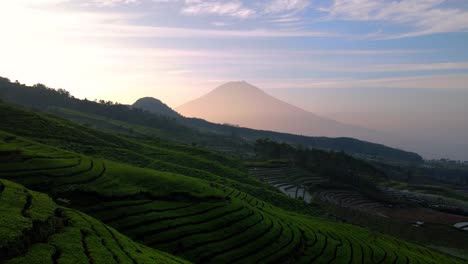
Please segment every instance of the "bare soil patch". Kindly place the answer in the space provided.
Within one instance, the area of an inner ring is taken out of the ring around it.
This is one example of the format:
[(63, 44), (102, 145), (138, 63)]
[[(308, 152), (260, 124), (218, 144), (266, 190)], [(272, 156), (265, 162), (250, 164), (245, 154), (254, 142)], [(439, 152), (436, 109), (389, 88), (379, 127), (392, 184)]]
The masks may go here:
[(427, 208), (419, 207), (414, 208), (381, 208), (383, 214), (391, 218), (398, 220), (411, 222), (422, 221), (426, 223), (432, 223), (452, 225), (458, 222), (468, 221), (468, 217), (452, 214), (441, 212)]

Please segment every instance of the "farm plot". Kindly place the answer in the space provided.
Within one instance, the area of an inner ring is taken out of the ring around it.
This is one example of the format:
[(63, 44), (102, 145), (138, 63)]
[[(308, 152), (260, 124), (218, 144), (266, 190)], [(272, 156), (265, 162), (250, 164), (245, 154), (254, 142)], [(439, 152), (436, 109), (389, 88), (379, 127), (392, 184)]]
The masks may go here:
[(312, 200), (312, 196), (309, 192), (308, 189), (318, 184), (325, 182), (326, 180), (320, 177), (317, 177), (301, 169), (284, 166), (279, 166), (275, 167), (253, 167), (249, 168), (249, 174), (254, 177), (271, 185), (290, 197), (303, 200), (309, 204)]
[(340, 207), (349, 208), (369, 213), (381, 215), (386, 207), (385, 205), (379, 202), (370, 199), (359, 193), (354, 191), (338, 190), (324, 190), (313, 193), (317, 200), (326, 203), (332, 204)]
[(468, 231), (468, 222), (460, 222), (453, 225), (453, 226), (458, 229), (465, 231)]

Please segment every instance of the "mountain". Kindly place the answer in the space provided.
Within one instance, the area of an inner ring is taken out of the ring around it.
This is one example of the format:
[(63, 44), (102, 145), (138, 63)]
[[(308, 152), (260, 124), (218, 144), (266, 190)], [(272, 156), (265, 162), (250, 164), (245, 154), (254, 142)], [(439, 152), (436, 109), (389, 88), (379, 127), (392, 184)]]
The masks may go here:
[(382, 137), (379, 133), (371, 130), (341, 123), (330, 119), (324, 118), (275, 98), (269, 95), (260, 89), (244, 81), (237, 82), (229, 82), (218, 87), (209, 93), (197, 99), (176, 108), (178, 112), (185, 116), (202, 118), (212, 122), (221, 123), (227, 123), (252, 128), (312, 136), (341, 137), (349, 137), (376, 142), (381, 141)]
[(171, 108), (162, 102), (158, 99), (151, 97), (143, 97), (145, 98), (141, 98), (135, 102), (132, 106), (132, 107), (137, 108), (148, 111), (154, 113), (170, 117), (180, 117), (180, 114), (179, 114)]

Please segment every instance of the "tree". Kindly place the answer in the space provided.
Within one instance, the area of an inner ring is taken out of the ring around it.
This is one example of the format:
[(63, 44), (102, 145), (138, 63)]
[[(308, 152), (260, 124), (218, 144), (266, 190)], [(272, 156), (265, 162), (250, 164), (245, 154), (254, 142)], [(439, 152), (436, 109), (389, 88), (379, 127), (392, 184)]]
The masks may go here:
[(70, 94), (67, 90), (60, 88), (56, 90), (58, 91), (57, 92), (61, 95), (63, 95), (67, 97), (68, 99), (70, 96)]
[(48, 87), (43, 84), (39, 83), (35, 84), (32, 86), (37, 89), (48, 89)]

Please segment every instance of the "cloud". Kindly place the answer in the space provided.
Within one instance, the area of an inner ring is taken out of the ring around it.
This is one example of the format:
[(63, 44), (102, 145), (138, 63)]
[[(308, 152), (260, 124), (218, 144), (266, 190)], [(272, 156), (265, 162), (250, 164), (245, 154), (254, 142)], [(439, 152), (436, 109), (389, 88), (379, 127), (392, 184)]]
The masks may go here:
[(221, 27), (228, 26), (229, 24), (225, 22), (219, 21), (215, 21), (211, 23), (213, 25), (217, 27)]
[(264, 4), (255, 4), (255, 8), (247, 7), (244, 3), (239, 0), (231, 0), (227, 1), (215, 0), (185, 0), (185, 5), (182, 9), (182, 14), (195, 15), (214, 15), (235, 17), (245, 19), (262, 13), (265, 14), (272, 14), (290, 12), (296, 12), (304, 9), (310, 4), (310, 0), (272, 0)]
[(112, 23), (108, 21), (99, 21), (100, 23), (95, 24), (91, 31), (76, 26), (75, 30), (63, 33), (70, 36), (79, 37), (116, 38), (276, 38), (299, 37), (338, 37), (338, 34), (326, 32), (307, 30), (296, 31), (264, 29), (242, 30), (201, 29), (195, 28), (169, 27), (143, 26), (126, 24)]
[(360, 56), (365, 55), (393, 55), (406, 54), (410, 54), (431, 53), (436, 51), (434, 50), (426, 50), (396, 49), (381, 50), (371, 49), (349, 50), (343, 50), (331, 49), (327, 50), (323, 49), (315, 50), (298, 50), (288, 51), (289, 54), (315, 55), (344, 55), (351, 56), (356, 55)]
[(242, 2), (238, 0), (230, 1), (212, 1), (192, 0), (188, 0), (183, 8), (181, 12), (188, 15), (203, 15), (207, 14), (212, 15), (226, 16), (230, 16), (244, 19), (255, 15), (256, 11), (252, 9), (245, 7)]
[(355, 70), (351, 67), (347, 69), (351, 72), (355, 71), (370, 72), (398, 72), (421, 71), (433, 71), (456, 70), (468, 70), (468, 62), (446, 62), (444, 63), (436, 63), (414, 64), (393, 64), (375, 65), (359, 68), (358, 66)]
[(306, 8), (310, 5), (310, 0), (273, 0), (266, 5), (265, 10), (268, 13), (275, 13), (300, 11), (305, 9)]
[[(335, 72), (352, 73), (395, 73), (418, 72), (444, 71), (459, 70), (468, 70), (468, 62), (455, 62), (433, 63), (427, 63), (421, 64), (411, 63), (389, 64), (380, 64), (356, 65), (355, 63), (346, 65), (340, 64), (340, 66), (320, 64), (313, 64), (306, 61), (301, 62), (296, 60), (293, 64), (304, 69), (306, 68), (311, 70)], [(359, 53), (345, 53), (341, 55), (359, 55)], [(380, 53), (381, 54), (395, 55), (399, 53)], [(367, 55), (379, 55), (379, 53), (369, 53)], [(404, 52), (399, 54), (405, 54)], [(339, 54), (338, 52), (334, 54)]]
[(262, 87), (276, 89), (303, 88), (373, 88), (377, 89), (381, 88), (424, 89), (468, 89), (468, 74), (445, 74), (441, 75), (431, 75), (419, 76), (399, 77), (383, 78), (361, 79), (281, 79), (255, 80), (255, 83)]
[(377, 33), (369, 36), (376, 38), (398, 38), (411, 37), (438, 33), (468, 31), (468, 11), (461, 8), (447, 7), (442, 6), (448, 1), (444, 0), (413, 0), (397, 1), (375, 0), (335, 0), (331, 6), (319, 8), (320, 11), (328, 13), (327, 20), (373, 21), (385, 21), (393, 23), (407, 25), (411, 27), (409, 32), (394, 34)]
[(94, 1), (102, 5), (107, 5), (109, 6), (119, 4), (130, 4), (137, 3), (140, 1), (136, 0), (96, 0)]

